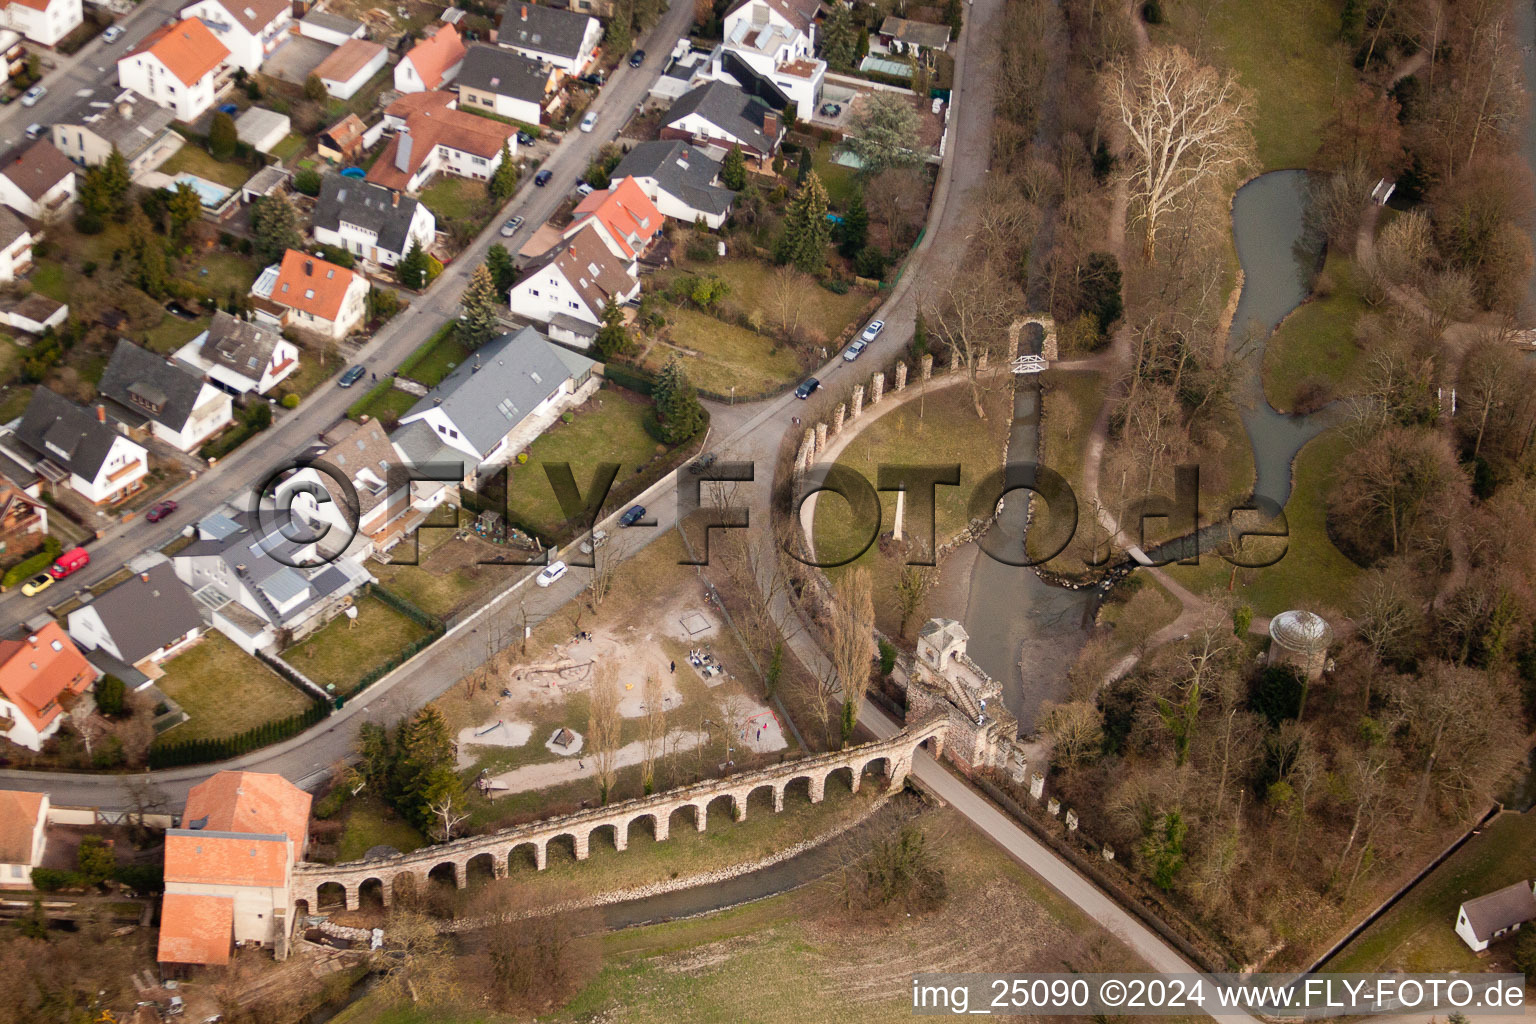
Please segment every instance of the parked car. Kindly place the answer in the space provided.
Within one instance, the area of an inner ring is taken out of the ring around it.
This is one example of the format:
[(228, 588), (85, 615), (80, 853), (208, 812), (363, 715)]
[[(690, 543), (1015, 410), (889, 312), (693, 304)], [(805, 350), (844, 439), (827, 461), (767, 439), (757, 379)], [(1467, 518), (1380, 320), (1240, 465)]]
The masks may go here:
[(590, 538), (581, 542), (579, 546), (580, 551), (584, 554), (592, 555), (597, 547), (601, 547), (607, 538), (607, 532), (601, 529), (593, 530)]
[(578, 80), (585, 84), (599, 87), (603, 85), (604, 79), (602, 71), (598, 71), (580, 76)]
[(38, 139), (43, 135), (46, 129), (41, 123), (33, 123), (27, 127), (25, 134), (28, 139)]
[(699, 475), (712, 466), (717, 460), (717, 453), (708, 453), (689, 465), (689, 472), (694, 475)]
[(593, 131), (597, 122), (597, 113), (594, 111), (589, 111), (584, 117), (580, 123), (580, 131), (588, 133)]
[(517, 141), (520, 146), (526, 146), (533, 145), (536, 141), (535, 137), (528, 132), (519, 130), (516, 136)]
[(115, 42), (123, 36), (125, 30), (120, 26), (116, 25), (112, 25), (107, 28), (102, 35), (103, 41), (107, 44), (111, 44)]
[(844, 353), (843, 358), (850, 362), (856, 360), (868, 346), (868, 342), (861, 337), (848, 346)]
[(83, 548), (77, 547), (62, 553), (48, 570), (49, 574), (56, 579), (61, 579), (75, 573), (90, 563), (90, 553)]
[(544, 187), (552, 178), (552, 171), (547, 170), (541, 170), (534, 176), (534, 184), (538, 187)]
[(156, 523), (175, 512), (179, 506), (175, 500), (164, 500), (153, 506), (146, 514), (146, 520), (151, 523)]
[(239, 108), (237, 104), (231, 103), (226, 103), (218, 106), (218, 112), (231, 116), (238, 114)]
[(576, 190), (578, 194), (584, 197), (590, 195), (594, 190), (593, 185), (586, 181), (582, 180), (577, 182)]
[(812, 377), (803, 382), (795, 391), (795, 397), (802, 400), (807, 399), (817, 390), (820, 388), (821, 384), (817, 378)]
[(23, 596), (35, 596), (52, 585), (55, 581), (53, 576), (46, 572), (29, 579), (22, 587)]
[(367, 372), (364, 366), (358, 364), (348, 369), (341, 377), (338, 383), (341, 388), (350, 388), (363, 378)]
[(563, 577), (568, 571), (568, 566), (562, 561), (556, 561), (545, 567), (536, 578), (536, 584), (540, 587), (549, 587)]
[(23, 105), (27, 107), (31, 107), (35, 105), (46, 95), (47, 91), (46, 87), (40, 85), (35, 85), (24, 93), (22, 100)]
[(508, 219), (502, 226), (500, 230), (501, 237), (511, 237), (523, 223), (523, 218), (519, 216), (515, 216)]
[(633, 526), (645, 516), (646, 510), (644, 506), (637, 504), (629, 508), (621, 517), (619, 521), (620, 526), (625, 528)]
[(860, 336), (860, 340), (866, 343), (873, 342), (883, 330), (884, 326), (883, 320), (874, 320), (869, 323)]
[(629, 65), (633, 68), (638, 68), (643, 64), (646, 58), (646, 52), (642, 49), (638, 49), (629, 57)]

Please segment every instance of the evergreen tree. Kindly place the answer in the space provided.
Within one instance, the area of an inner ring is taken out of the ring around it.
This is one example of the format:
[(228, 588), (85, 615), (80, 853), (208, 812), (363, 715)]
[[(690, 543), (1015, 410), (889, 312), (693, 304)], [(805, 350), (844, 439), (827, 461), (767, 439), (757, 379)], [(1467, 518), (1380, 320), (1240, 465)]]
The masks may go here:
[(200, 218), (202, 211), (201, 201), (197, 192), (187, 182), (178, 182), (167, 203), (167, 211), (170, 217), (172, 237), (182, 243), (186, 242), (191, 227)]
[(495, 284), (489, 267), (483, 263), (473, 271), (468, 285), (461, 298), (461, 314), (458, 327), (458, 336), (465, 346), (472, 350), (478, 348), (499, 333), (498, 310), (499, 303)]
[(515, 282), (516, 272), (512, 258), (504, 245), (496, 243), (488, 248), (485, 264), (490, 271), (498, 295), (506, 295)]
[(734, 145), (726, 155), (721, 168), (720, 179), (723, 186), (728, 189), (739, 192), (745, 189), (747, 182), (747, 172), (744, 155), (739, 145)]
[(705, 413), (694, 388), (679, 361), (674, 356), (664, 367), (653, 390), (655, 403), (656, 435), (662, 442), (671, 445), (682, 444), (696, 436), (705, 425)]
[(868, 216), (861, 191), (857, 191), (853, 196), (843, 216), (839, 231), (839, 251), (846, 258), (852, 259), (866, 246), (868, 235)]
[(833, 69), (840, 71), (852, 70), (858, 58), (859, 37), (853, 23), (851, 10), (840, 3), (834, 3), (830, 13), (825, 20), (822, 31), (822, 56)]
[(133, 283), (153, 298), (164, 296), (169, 277), (164, 240), (154, 230), (148, 218), (141, 209), (136, 208), (132, 211), (128, 224), (128, 250)]
[(418, 241), (413, 243), (411, 248), (396, 266), (397, 279), (404, 285), (416, 289), (423, 289), (430, 279), (429, 258)]
[(500, 156), (500, 162), (491, 177), (488, 186), (491, 197), (498, 202), (503, 202), (512, 196), (516, 189), (519, 176), (517, 165), (512, 155), (509, 143), (504, 140)]
[(615, 6), (614, 15), (610, 18), (604, 37), (604, 44), (610, 50), (622, 53), (628, 50), (633, 40), (632, 29), (634, 13), (632, 3), (620, 3)]
[(452, 770), (454, 759), (453, 746), (446, 724), (439, 709), (429, 706), (420, 709), (401, 726), (394, 744), (395, 756), (391, 772), (389, 791), (394, 807), (425, 832), (430, 823), (429, 804), (442, 797), (451, 786), (444, 777), (444, 771), (457, 782)]
[(785, 215), (774, 255), (777, 262), (792, 264), (806, 273), (817, 273), (825, 267), (825, 249), (830, 240), (830, 223), (827, 219), (829, 200), (825, 189), (818, 175), (812, 170), (807, 176), (804, 184), (792, 200)]
[(315, 74), (310, 74), (305, 82), (304, 89), (306, 98), (315, 102), (324, 102), (328, 96), (328, 92), (321, 78)]
[(604, 309), (601, 327), (596, 336), (594, 344), (599, 354), (606, 361), (628, 349), (630, 345), (630, 339), (623, 322), (622, 310), (611, 300)]
[(236, 151), (238, 140), (236, 125), (229, 113), (215, 112), (209, 131), (208, 140), (208, 151), (217, 160), (221, 161), (230, 159)]
[(877, 92), (870, 95), (859, 112), (852, 117), (846, 143), (849, 150), (859, 158), (864, 172), (872, 176), (892, 167), (909, 166), (922, 162), (921, 125), (917, 112), (904, 96), (888, 92)]
[(119, 221), (125, 221), (128, 216), (130, 204), (129, 198), (132, 186), (132, 179), (126, 159), (120, 151), (114, 146), (106, 160), (101, 166), (101, 188), (107, 203), (107, 210), (113, 218)]
[(280, 192), (257, 199), (251, 206), (250, 220), (255, 255), (264, 262), (271, 263), (280, 261), (287, 249), (303, 247), (303, 237), (299, 230), (297, 214), (288, 198)]

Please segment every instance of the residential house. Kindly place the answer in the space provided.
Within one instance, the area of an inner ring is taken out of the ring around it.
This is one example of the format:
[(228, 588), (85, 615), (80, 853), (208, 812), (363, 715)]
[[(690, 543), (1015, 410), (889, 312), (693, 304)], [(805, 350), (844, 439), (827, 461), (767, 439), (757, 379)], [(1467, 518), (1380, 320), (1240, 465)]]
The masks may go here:
[(733, 146), (739, 146), (746, 158), (763, 168), (772, 160), (786, 131), (780, 113), (759, 98), (748, 94), (739, 87), (723, 81), (710, 81), (691, 90), (676, 100), (667, 113), (659, 134), (662, 139), (688, 141), (716, 159), (723, 159)]
[(496, 37), (497, 44), (537, 61), (545, 62), (562, 72), (574, 76), (582, 75), (589, 70), (602, 38), (602, 25), (595, 17), (575, 11), (516, 0), (509, 0), (502, 12)]
[(362, 38), (366, 33), (366, 27), (363, 22), (325, 11), (312, 10), (299, 21), (299, 34), (304, 37), (315, 39), (333, 46), (342, 46), (350, 39)]
[(16, 32), (41, 45), (53, 47), (83, 22), (83, 10), (81, 0), (3, 0), (4, 18), (0, 22), (5, 28)]
[(405, 127), (412, 117), (427, 113), (437, 114), (443, 111), (456, 109), (458, 104), (457, 94), (448, 90), (400, 94), (386, 106), (380, 122), (384, 131), (397, 131)]
[(613, 16), (614, 10), (614, 0), (550, 0), (549, 6), (558, 9), (573, 11), (599, 18), (608, 18)]
[(626, 154), (611, 174), (610, 188), (617, 188), (620, 182), (627, 179), (633, 180), (661, 214), (689, 225), (702, 221), (712, 229), (719, 229), (731, 212), (736, 193), (719, 185), (722, 163), (682, 140), (658, 140), (640, 143)]
[(949, 26), (913, 21), (893, 15), (888, 15), (880, 26), (877, 34), (878, 48), (902, 56), (920, 56), (943, 52), (949, 46), (951, 31)]
[(614, 255), (600, 236), (595, 225), (588, 225), (531, 266), (511, 288), (509, 302), (512, 312), (536, 321), (569, 330), (573, 335), (585, 337), (588, 332), (564, 322), (573, 319), (586, 325), (594, 337), (608, 303), (621, 305), (633, 300), (639, 295), (640, 285), (634, 259), (624, 260)]
[(38, 752), (44, 743), (58, 731), (65, 715), (64, 704), (93, 686), (98, 674), (56, 622), (50, 620), (40, 629), (24, 638), (0, 641), (0, 734), (13, 743)]
[(758, 78), (770, 84), (808, 115), (818, 104), (826, 71), (826, 63), (815, 57), (815, 17), (819, 8), (818, 0), (739, 0), (727, 13), (724, 20), (722, 51), (740, 62), (711, 60), (711, 77), (731, 81), (754, 93), (749, 79)]
[(17, 330), (39, 335), (51, 328), (56, 328), (62, 325), (68, 317), (69, 307), (38, 292), (33, 292), (24, 296), (0, 295), (0, 324)]
[(321, 535), (294, 540), (284, 535), (303, 529), (295, 520), (266, 509), (260, 516), (248, 510), (229, 509), (211, 514), (197, 523), (197, 539), (171, 556), (177, 577), (190, 588), (211, 624), (248, 653), (281, 645), (305, 635), (339, 613), (372, 578), (354, 559), (342, 556), (339, 549), (349, 538), (330, 538), (337, 548), (320, 549)]
[(173, 24), (155, 29), (117, 62), (119, 83), (173, 112), (178, 121), (191, 122), (213, 106), (217, 97), (228, 85), (233, 64), (229, 50), (202, 21), (189, 18)]
[(35, 484), (30, 487), (35, 493), (28, 493), (23, 484), (6, 476), (0, 476), (0, 552), (11, 554), (30, 551), (40, 545), (48, 530), (48, 508), (40, 499), (41, 487)]
[(127, 162), (130, 176), (134, 177), (157, 168), (181, 147), (184, 139), (169, 127), (174, 119), (172, 112), (119, 85), (103, 83), (81, 92), (52, 126), (51, 135), (54, 145), (68, 158), (81, 166), (96, 166), (105, 162), (115, 147)]
[(1526, 924), (1536, 920), (1536, 889), (1531, 881), (1522, 881), (1466, 902), (1460, 906), (1455, 931), (1474, 952), (1483, 952), (1494, 941), (1517, 932)]
[(98, 384), (99, 395), (117, 404), (117, 418), (134, 429), (142, 429), (179, 451), (191, 452), (234, 421), (230, 394), (214, 386), (181, 366), (121, 337)]
[(394, 81), (396, 90), (402, 93), (431, 91), (445, 85), (456, 77), (465, 58), (466, 49), (458, 32), (452, 25), (440, 25), (432, 34), (416, 44), (394, 68)]
[(10, 282), (27, 274), (32, 268), (32, 248), (34, 237), (25, 222), (8, 207), (0, 206), (0, 282)]
[(20, 34), (10, 29), (0, 29), (0, 82), (6, 81), (19, 75), (25, 70), (28, 52)]
[[(367, 84), (386, 65), (387, 51), (381, 44), (361, 39), (349, 39), (330, 54), (314, 70), (330, 96), (339, 99), (349, 99)], [(356, 119), (356, 114), (348, 114), (349, 119)]]
[(67, 481), (69, 486), (87, 500), (98, 505), (117, 503), (142, 488), (148, 469), (148, 451), (108, 424), (104, 405), (97, 405), (93, 414), (46, 387), (36, 388), (13, 437), (20, 447), (12, 454), (34, 466), (40, 475), (54, 485)]
[(143, 671), (177, 654), (202, 636), (205, 623), (188, 587), (177, 578), (171, 563), (165, 560), (98, 595), (67, 615), (68, 634), (83, 651), (102, 651), (120, 663)]
[(436, 433), (440, 442), (466, 462), (466, 481), (476, 477), (476, 467), (483, 470), (506, 463), (568, 409), (583, 402), (598, 385), (591, 360), (555, 345), (531, 326), (514, 333), (505, 334), (483, 345), (416, 403), (399, 421), (401, 428), (420, 421)]
[(317, 150), (321, 157), (334, 163), (349, 163), (366, 151), (368, 129), (358, 115), (350, 113), (340, 121), (320, 133), (317, 139)]
[(49, 798), (48, 794), (5, 790), (0, 790), (0, 888), (31, 888), (31, 869), (41, 866), (47, 838), (46, 832)]
[(295, 864), (304, 857), (308, 841), (307, 824), (312, 797), (279, 775), (238, 771), (222, 771), (190, 789), (179, 827), (166, 830), (164, 853), (164, 890), (157, 960), (164, 965), (203, 966), (227, 964), (233, 946), (250, 943), (274, 948), (279, 957), (285, 956), (293, 911), (289, 884)]
[(613, 183), (609, 190), (593, 192), (576, 206), (571, 223), (563, 232), (563, 237), (568, 240), (590, 227), (614, 256), (625, 261), (635, 260), (643, 254), (663, 229), (663, 217), (634, 180), (626, 178)]
[(266, 59), (289, 37), (293, 20), (291, 0), (198, 0), (181, 10), (182, 19), (196, 18), (209, 28), (229, 52), (229, 63), (249, 73), (255, 73)]
[(425, 204), (379, 185), (337, 175), (328, 175), (323, 179), (313, 218), (313, 230), (317, 242), (347, 250), (360, 259), (384, 266), (395, 266), (417, 243), (426, 251), (435, 239), (435, 217)]
[(300, 357), (297, 346), (272, 327), (241, 320), (221, 310), (215, 313), (209, 327), (175, 353), (175, 358), (204, 374), (208, 381), (234, 395), (266, 394), (298, 369)]
[(251, 292), (276, 308), (275, 312), (258, 304), (256, 308), (257, 319), (271, 322), (280, 327), (290, 326), (338, 340), (343, 338), (363, 322), (366, 312), (366, 298), (370, 286), (365, 275), (290, 248), (286, 253), (275, 275), (262, 274)]
[[(511, 125), (466, 113), (450, 106), (425, 104), (409, 114), (366, 175), (368, 181), (396, 191), (413, 193), (418, 191), (436, 174), (441, 171), (476, 180), (488, 180), (501, 163), (504, 149), (515, 157), (517, 149), (516, 128)], [(450, 94), (444, 94), (450, 103), (456, 102)]]
[(289, 116), (266, 108), (253, 106), (244, 111), (236, 120), (237, 138), (239, 142), (249, 145), (258, 152), (269, 153), (291, 133), (291, 120)]
[(0, 166), (0, 202), (35, 220), (50, 220), (59, 215), (75, 198), (77, 191), (76, 167), (48, 139), (40, 139), (19, 152), (13, 151)]
[(518, 52), (487, 45), (470, 46), (455, 84), (461, 110), (482, 110), (529, 124), (539, 124), (546, 97), (555, 89), (557, 72), (550, 64), (529, 58)]

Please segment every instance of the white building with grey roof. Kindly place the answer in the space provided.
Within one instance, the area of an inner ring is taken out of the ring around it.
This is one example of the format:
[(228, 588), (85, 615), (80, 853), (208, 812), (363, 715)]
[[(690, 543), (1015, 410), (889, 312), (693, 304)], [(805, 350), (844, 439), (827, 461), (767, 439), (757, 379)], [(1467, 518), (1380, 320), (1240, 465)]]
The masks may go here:
[(73, 162), (85, 166), (95, 166), (105, 162), (114, 147), (124, 156), (133, 177), (156, 169), (183, 145), (182, 137), (170, 129), (175, 114), (131, 90), (108, 82), (80, 93), (52, 125), (51, 133), (54, 145)]
[(300, 360), (298, 347), (270, 326), (241, 320), (222, 310), (215, 313), (209, 327), (176, 352), (175, 359), (194, 369), (214, 385), (236, 396), (252, 393), (266, 394), (298, 369)]
[(662, 214), (691, 225), (702, 219), (711, 229), (719, 229), (730, 214), (737, 193), (718, 184), (722, 163), (684, 140), (675, 139), (642, 142), (627, 153), (611, 174), (611, 189), (626, 177), (631, 177)]
[(134, 429), (142, 429), (180, 451), (192, 451), (233, 422), (232, 401), (228, 392), (215, 387), (187, 369), (125, 339), (120, 339), (98, 385), (99, 395), (114, 403), (116, 417)]
[(206, 625), (195, 601), (168, 561), (163, 561), (103, 592), (69, 614), (66, 629), (83, 652), (102, 651), (120, 663), (143, 671), (150, 663), (158, 663), (178, 653), (201, 636)]
[(497, 44), (537, 61), (543, 61), (570, 75), (581, 75), (588, 71), (599, 47), (603, 32), (601, 23), (594, 17), (573, 11), (544, 6), (524, 0), (511, 0), (504, 6), (499, 22), (496, 39)]
[(26, 410), (13, 435), (0, 439), (7, 454), (30, 466), (54, 487), (65, 483), (87, 500), (98, 505), (118, 502), (141, 489), (149, 468), (147, 449), (131, 440), (108, 421), (104, 404), (88, 411), (46, 387), (36, 388)]
[(522, 53), (489, 45), (471, 45), (453, 85), (458, 94), (461, 109), (486, 111), (529, 124), (539, 124), (545, 101), (556, 86), (556, 71), (552, 64), (526, 56)]
[(436, 232), (435, 217), (426, 205), (389, 188), (332, 173), (324, 178), (313, 216), (313, 231), (317, 242), (346, 250), (364, 261), (387, 267), (394, 266), (417, 243), (426, 251), (431, 248)]
[(1475, 952), (1485, 951), (1492, 942), (1518, 932), (1524, 926), (1536, 920), (1536, 889), (1529, 880), (1519, 882), (1463, 903), (1459, 909), (1456, 927), (1457, 934)]

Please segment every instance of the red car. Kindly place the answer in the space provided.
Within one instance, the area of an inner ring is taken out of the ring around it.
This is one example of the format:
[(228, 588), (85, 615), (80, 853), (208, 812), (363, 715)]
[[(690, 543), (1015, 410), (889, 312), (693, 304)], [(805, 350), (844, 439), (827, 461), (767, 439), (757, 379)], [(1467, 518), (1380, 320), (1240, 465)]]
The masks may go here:
[(176, 511), (179, 506), (175, 500), (165, 500), (152, 507), (146, 515), (146, 521), (153, 523), (158, 522)]

